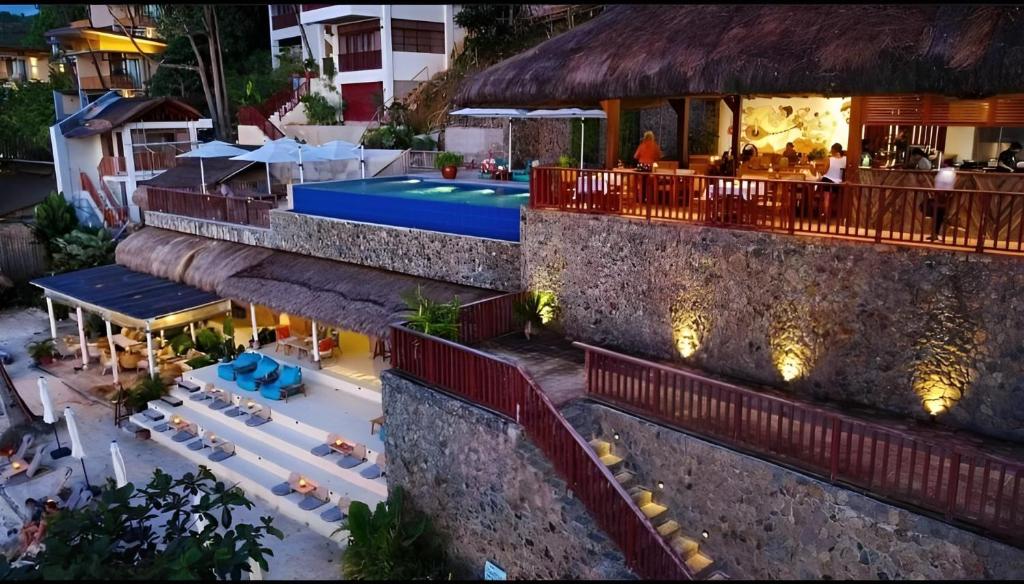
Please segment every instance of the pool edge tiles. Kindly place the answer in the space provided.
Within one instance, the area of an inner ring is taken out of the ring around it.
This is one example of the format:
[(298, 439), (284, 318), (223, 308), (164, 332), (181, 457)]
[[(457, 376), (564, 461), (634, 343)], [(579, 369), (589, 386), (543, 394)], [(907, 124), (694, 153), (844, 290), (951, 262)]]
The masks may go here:
[(356, 222), (424, 230), (473, 237), (478, 237), (518, 243), (520, 239), (520, 210), (529, 200), (525, 197), (520, 205), (504, 207), (465, 201), (443, 201), (446, 192), (440, 192), (434, 198), (405, 193), (357, 192), (371, 185), (416, 180), (430, 184), (450, 186), (470, 192), (486, 189), (501, 190), (496, 196), (521, 195), (528, 193), (528, 187), (502, 184), (489, 185), (471, 182), (425, 180), (406, 176), (348, 181), (334, 181), (293, 186), (293, 212)]

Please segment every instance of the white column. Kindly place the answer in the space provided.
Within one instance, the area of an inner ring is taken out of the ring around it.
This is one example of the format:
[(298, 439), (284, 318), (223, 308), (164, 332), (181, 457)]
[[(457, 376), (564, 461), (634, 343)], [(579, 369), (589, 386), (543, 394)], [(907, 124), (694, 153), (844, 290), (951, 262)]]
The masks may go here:
[(130, 206), (130, 199), (137, 187), (136, 176), (137, 171), (135, 166), (133, 141), (130, 128), (123, 129), (123, 155), (125, 159), (127, 178), (126, 193), (129, 200), (124, 202), (125, 206)]
[(254, 345), (258, 346), (258, 333), (256, 317), (255, 309), (255, 305), (252, 303), (250, 303), (250, 310), (252, 330), (252, 337)]
[(46, 299), (50, 327), (51, 337), (56, 341), (57, 334), (56, 325), (55, 314), (52, 299), (48, 297)]
[(87, 341), (84, 326), (84, 321), (82, 308), (80, 306), (76, 308), (76, 314), (78, 322), (79, 336), (82, 359), (83, 367), (85, 369), (88, 365), (88, 354)]
[(195, 331), (194, 324), (195, 323), (191, 322), (189, 324), (189, 330), (190, 334), (193, 344), (196, 342), (196, 335)]
[(453, 5), (444, 4), (443, 9), (444, 37), (444, 48), (445, 52), (444, 61), (444, 66), (446, 70), (450, 67), (451, 56), (454, 49), (454, 32), (453, 9)]
[(313, 342), (312, 353), (313, 361), (318, 364), (320, 359), (319, 352), (319, 343), (317, 325), (315, 321), (311, 321), (312, 329), (312, 334)]
[(392, 43), (391, 5), (386, 4), (381, 6), (381, 46), (383, 81), (383, 100), (386, 105), (394, 95), (394, 71)]
[(153, 339), (151, 331), (147, 330), (146, 334), (147, 346), (147, 353), (150, 375), (151, 376), (157, 375), (154, 352), (153, 349)]
[(106, 329), (112, 361), (112, 371), (113, 379), (115, 384), (119, 382), (118, 360), (117, 357), (116, 346), (114, 342), (111, 324), (109, 320), (105, 320)]

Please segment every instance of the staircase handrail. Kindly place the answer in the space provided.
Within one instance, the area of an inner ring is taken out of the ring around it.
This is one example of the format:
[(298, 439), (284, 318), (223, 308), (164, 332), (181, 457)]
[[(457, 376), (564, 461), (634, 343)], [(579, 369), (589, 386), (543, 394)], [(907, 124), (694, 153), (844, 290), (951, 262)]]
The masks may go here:
[(83, 187), (89, 194), (97, 208), (101, 212), (105, 224), (110, 227), (116, 227), (122, 225), (125, 221), (126, 217), (125, 208), (114, 206), (111, 202), (101, 195), (86, 172), (80, 172), (80, 177)]
[(31, 420), (40, 420), (42, 416), (38, 416), (32, 413), (24, 399), (17, 390), (2, 361), (0, 361), (0, 379), (8, 389), (18, 406), (26, 417)]

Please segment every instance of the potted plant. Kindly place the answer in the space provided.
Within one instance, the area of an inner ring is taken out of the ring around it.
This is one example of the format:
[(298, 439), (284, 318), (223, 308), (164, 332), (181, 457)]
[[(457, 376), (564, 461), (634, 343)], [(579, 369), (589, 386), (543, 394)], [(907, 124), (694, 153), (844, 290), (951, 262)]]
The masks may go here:
[(558, 157), (557, 166), (564, 168), (574, 168), (578, 166), (578, 161), (570, 155), (563, 154)]
[(57, 354), (53, 337), (30, 343), (27, 347), (29, 355), (33, 360), (36, 365), (48, 365), (52, 363), (54, 358)]
[(436, 168), (440, 169), (444, 178), (449, 179), (455, 179), (457, 174), (458, 166), (462, 164), (464, 159), (462, 155), (457, 153), (444, 151), (438, 154), (435, 164)]

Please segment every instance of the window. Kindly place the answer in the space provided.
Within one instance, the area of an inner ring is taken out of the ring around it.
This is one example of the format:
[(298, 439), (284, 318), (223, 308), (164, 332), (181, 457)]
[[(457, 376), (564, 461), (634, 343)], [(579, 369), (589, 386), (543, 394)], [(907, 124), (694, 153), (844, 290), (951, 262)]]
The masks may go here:
[(691, 98), (690, 103), (689, 120), (689, 153), (699, 155), (717, 155), (719, 125), (718, 114), (718, 99), (711, 99)]
[(444, 24), (438, 23), (392, 19), (393, 51), (444, 54), (445, 50)]
[(352, 34), (346, 34), (341, 36), (341, 41), (339, 49), (340, 54), (344, 54), (361, 53), (380, 50), (380, 30), (363, 32)]
[(271, 14), (274, 16), (278, 16), (288, 14), (293, 14), (297, 13), (297, 5), (291, 4), (286, 5), (271, 5)]
[(24, 59), (12, 59), (11, 64), (12, 64), (11, 77), (23, 81), (27, 79), (27, 73), (25, 61)]

